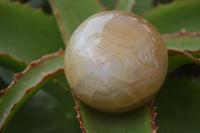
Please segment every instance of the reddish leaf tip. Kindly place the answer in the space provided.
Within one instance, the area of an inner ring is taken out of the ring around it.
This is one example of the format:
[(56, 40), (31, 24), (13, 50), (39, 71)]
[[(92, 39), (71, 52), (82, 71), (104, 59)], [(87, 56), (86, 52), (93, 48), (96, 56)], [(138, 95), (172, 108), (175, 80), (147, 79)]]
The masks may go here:
[(0, 54), (4, 56), (12, 59), (18, 62), (19, 62), (24, 65), (28, 65), (22, 60), (14, 58), (10, 55), (6, 53), (2, 53), (2, 51)]
[(76, 106), (73, 108), (76, 110), (77, 114), (77, 118), (80, 124), (80, 127), (82, 131), (82, 133), (86, 133), (86, 131), (84, 127), (81, 115), (80, 110), (79, 104), (77, 99), (76, 99), (75, 95), (72, 95), (73, 98), (75, 102)]
[(1, 97), (5, 94), (6, 90), (4, 89), (2, 90), (1, 91)]
[(151, 119), (152, 131), (152, 133), (156, 133), (158, 129), (159, 128), (155, 125), (155, 121), (157, 114), (156, 112), (155, 114), (155, 111), (157, 107), (155, 106), (153, 106), (153, 104), (155, 100), (155, 98), (153, 98), (149, 105), (149, 106), (151, 110), (151, 117), (152, 115)]
[(27, 89), (25, 91), (25, 95), (29, 93), (29, 90), (30, 92), (32, 88)]
[(15, 76), (16, 79), (18, 79), (22, 76), (24, 75), (21, 73), (16, 73)]
[(11, 110), (13, 110), (15, 108), (16, 104), (16, 103), (11, 106)]
[[(2, 101), (3, 97), (3, 96), (7, 90), (8, 90), (14, 85), (15, 85), (18, 80), (31, 69), (35, 66), (44, 61), (60, 55), (64, 53), (64, 52), (62, 49), (60, 50), (56, 53), (49, 55), (44, 56), (40, 59), (36, 61), (31, 63), (23, 72), (15, 74), (15, 77), (12, 83), (5, 89), (1, 91), (1, 95), (0, 102)], [(39, 85), (45, 80), (49, 77), (50, 77), (59, 73), (59, 72), (63, 72), (65, 70), (62, 68), (58, 68), (58, 69), (51, 73), (49, 73), (43, 76), (43, 77), (40, 82), (37, 82), (39, 83), (35, 85), (30, 88), (26, 89), (24, 94), (23, 97), (33, 89), (37, 87)], [(16, 106), (17, 105), (22, 101), (22, 98), (20, 98), (17, 102), (12, 105), (9, 112), (8, 113), (4, 113), (3, 117), (5, 118), (6, 117), (5, 121), (4, 122), (0, 127), (0, 133), (2, 132), (6, 124), (6, 123), (8, 120), (11, 113), (11, 109), (12, 111)]]

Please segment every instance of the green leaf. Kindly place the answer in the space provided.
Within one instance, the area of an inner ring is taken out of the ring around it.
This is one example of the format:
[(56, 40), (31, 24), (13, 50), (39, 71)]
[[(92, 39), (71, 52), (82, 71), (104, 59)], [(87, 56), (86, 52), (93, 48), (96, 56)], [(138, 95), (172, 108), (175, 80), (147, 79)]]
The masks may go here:
[(116, 7), (116, 3), (117, 4), (119, 0), (100, 0), (100, 1), (103, 5), (104, 6), (105, 6), (107, 10), (112, 10)]
[(136, 0), (119, 0), (117, 4), (116, 10), (122, 10), (130, 12), (132, 12), (133, 9), (136, 3)]
[[(0, 76), (0, 91), (6, 87), (7, 85), (7, 84)], [(1, 96), (0, 95), (0, 97), (1, 97)]]
[[(72, 119), (69, 115), (64, 112), (62, 107), (59, 101), (50, 95), (46, 93), (40, 91), (36, 93), (36, 95), (31, 98), (16, 114), (6, 129), (5, 132), (11, 133), (14, 132), (26, 133), (30, 131), (31, 129), (31, 132), (44, 133), (51, 133), (56, 132), (63, 133), (65, 132), (80, 133), (79, 125), (77, 121), (75, 116), (74, 115)], [(65, 101), (72, 100), (74, 100), (73, 99), (69, 97), (65, 97)], [(64, 105), (71, 109), (73, 109), (71, 105), (68, 104)], [(58, 89), (56, 93), (60, 91)], [(69, 110), (67, 112), (71, 113)], [(63, 93), (66, 94), (66, 93), (67, 92)]]
[(194, 63), (198, 63), (196, 64), (200, 65), (200, 59), (199, 61), (200, 55), (200, 34), (198, 33), (190, 33), (185, 31), (181, 31), (181, 32), (173, 34), (162, 35), (165, 41), (166, 46), (168, 49), (169, 57), (169, 61), (168, 74), (169, 74), (181, 66), (185, 64)]
[(67, 118), (75, 121), (77, 120), (75, 116), (76, 116), (76, 111), (75, 113), (74, 106), (75, 106), (74, 101), (72, 97), (71, 90), (68, 88), (70, 88), (67, 82), (66, 81), (65, 75), (63, 72), (62, 75), (53, 79), (52, 82), (48, 82), (43, 88), (43, 90), (54, 98), (59, 103), (56, 105), (59, 105), (63, 112)]
[(92, 109), (81, 102), (75, 99), (76, 101), (76, 108), (75, 108), (78, 114), (78, 118), (80, 122), (82, 131), (84, 133), (86, 132), (91, 133), (112, 133), (110, 132), (117, 133), (130, 133), (134, 132), (139, 133), (145, 133), (156, 132), (157, 128), (154, 124), (155, 113), (154, 112), (154, 107), (152, 107), (151, 102), (149, 106), (147, 105), (142, 108), (138, 110), (122, 114), (112, 114), (100, 112), (93, 109)]
[(153, 9), (153, 0), (136, 0), (136, 4), (133, 9), (133, 13), (139, 14), (139, 15), (143, 14), (148, 11), (152, 9)]
[(160, 33), (174, 33), (178, 32), (182, 29), (186, 29), (189, 32), (199, 32), (200, 30), (200, 19), (199, 15), (200, 9), (200, 1), (194, 0), (193, 1), (189, 1), (173, 2), (169, 4), (165, 5), (162, 5), (149, 12), (146, 13), (142, 16), (145, 18), (150, 22), (158, 29)]
[(0, 100), (0, 131), (4, 129), (5, 126), (10, 119), (19, 108), (40, 88), (45, 85), (46, 82), (56, 76), (60, 74), (63, 74), (63, 60), (64, 55), (62, 50), (57, 53), (50, 55), (44, 57), (37, 61), (32, 63), (28, 66), (26, 70), (21, 73), (17, 74), (14, 80), (10, 86), (5, 90), (2, 91), (2, 96)]
[(49, 0), (50, 3), (53, 9), (55, 15), (57, 19), (63, 39), (64, 39), (66, 44), (68, 39), (76, 28), (77, 28), (77, 26), (87, 18), (95, 13), (103, 10), (103, 9), (100, 3), (96, 0)]
[[(21, 109), (16, 113), (11, 122), (10, 122), (5, 130), (5, 133), (57, 133), (79, 133), (81, 132), (79, 126), (79, 124), (77, 120), (73, 120), (77, 117), (75, 117), (72, 119), (68, 117), (62, 109), (60, 105), (60, 102), (56, 99), (42, 90), (39, 90), (34, 96), (30, 98)], [(71, 98), (66, 96), (65, 101), (71, 100), (69, 99), (74, 100)], [(65, 105), (72, 109), (74, 108), (68, 104)], [(64, 91), (61, 89), (59, 90), (55, 90), (57, 91), (56, 93), (60, 92), (60, 90)], [(69, 109), (68, 112), (70, 112)]]
[(200, 108), (200, 96), (199, 98), (200, 90), (200, 82), (196, 80), (188, 80), (184, 79), (170, 78), (172, 79), (167, 79), (159, 94), (156, 98), (156, 99), (155, 105), (157, 106), (157, 110), (158, 114), (156, 121), (159, 125), (159, 133), (198, 133), (200, 130), (199, 122), (200, 120), (200, 114), (199, 116)]
[(8, 68), (15, 72), (19, 72), (23, 70), (27, 67), (27, 64), (23, 61), (15, 59), (8, 55), (9, 54), (0, 53), (0, 63), (1, 61), (0, 65), (4, 67)]
[[(5, 68), (7, 67), (2, 67), (0, 64), (0, 77), (6, 84), (10, 84), (13, 80), (14, 79), (14, 75), (15, 73), (9, 69)], [(3, 89), (5, 89), (4, 87)]]
[[(199, 60), (198, 58), (194, 58), (192, 55), (192, 59), (190, 58), (191, 54), (188, 58), (187, 53), (185, 56), (185, 53), (179, 53), (176, 51), (173, 53), (171, 50), (169, 53), (168, 69), (168, 74), (170, 74), (183, 65), (187, 64), (196, 63), (198, 62), (196, 61), (200, 61)], [(199, 62), (197, 63), (199, 64)]]
[(1, 37), (0, 42), (0, 52), (8, 54), (16, 59), (19, 59), (29, 63), (30, 62), (37, 59), (46, 54), (52, 53), (58, 51), (58, 49), (63, 48), (64, 48), (63, 42), (60, 35), (56, 22), (55, 18), (53, 16), (49, 16), (45, 14), (40, 11), (36, 11), (25, 5), (21, 5), (20, 3), (11, 2), (7, 1), (0, 1), (0, 33)]
[(3, 53), (0, 53), (0, 79), (4, 82), (6, 83), (4, 85), (0, 87), (1, 88), (0, 90), (3, 89), (5, 89), (7, 86), (8, 85), (11, 83), (14, 78), (15, 71), (16, 72), (20, 72), (26, 68), (27, 66), (27, 64), (23, 61), (15, 59), (7, 54)]
[(200, 33), (190, 33), (185, 31), (181, 31), (181, 32), (173, 34), (169, 34), (163, 35), (163, 37), (165, 41), (166, 46), (168, 49), (172, 49), (173, 47), (173, 49), (186, 50), (189, 52), (190, 51), (198, 51), (200, 48)]

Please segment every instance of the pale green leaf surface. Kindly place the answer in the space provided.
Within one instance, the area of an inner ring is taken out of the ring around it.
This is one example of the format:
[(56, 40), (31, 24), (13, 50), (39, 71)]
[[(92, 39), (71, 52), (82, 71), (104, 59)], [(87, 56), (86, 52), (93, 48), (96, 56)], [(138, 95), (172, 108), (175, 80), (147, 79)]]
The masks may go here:
[(45, 14), (38, 10), (38, 11), (34, 10), (27, 6), (18, 3), (6, 1), (0, 1), (0, 52), (6, 53), (17, 59), (20, 59), (28, 63), (34, 60), (38, 59), (42, 56), (46, 54), (52, 53), (58, 51), (58, 49), (65, 47), (61, 38), (60, 33), (57, 26), (55, 18), (53, 16), (49, 16)]
[(172, 72), (181, 66), (185, 64), (194, 63), (196, 63), (200, 65), (199, 59), (200, 57), (200, 37), (198, 34), (192, 33), (182, 32), (181, 32), (174, 34), (170, 34), (163, 36), (165, 41), (166, 46), (168, 49), (169, 56), (169, 60), (168, 73), (170, 73)]
[(4, 124), (9, 120), (23, 103), (35, 93), (38, 89), (44, 85), (46, 81), (59, 74), (64, 72), (59, 68), (63, 68), (63, 54), (61, 50), (60, 52), (49, 56), (44, 57), (38, 61), (33, 63), (23, 72), (17, 75), (12, 85), (9, 86), (7, 90), (2, 92), (4, 94), (3, 95), (0, 100), (0, 130), (4, 129)]
[(148, 105), (138, 110), (123, 114), (113, 114), (103, 113), (90, 108), (91, 107), (88, 107), (84, 104), (80, 102), (79, 101), (81, 117), (84, 125), (85, 130), (89, 133), (112, 133), (110, 132), (117, 133), (134, 133), (132, 132), (141, 133), (151, 133), (153, 129), (151, 123), (152, 116), (151, 115), (151, 109)]
[(173, 37), (173, 34), (170, 38), (170, 34), (169, 37), (166, 37), (165, 42), (167, 48), (173, 48), (177, 49), (182, 50), (197, 51), (200, 50), (200, 34), (198, 35), (199, 34), (189, 33), (184, 33), (184, 31), (182, 35), (181, 32), (177, 34), (176, 33)]
[(157, 28), (160, 33), (176, 33), (180, 31), (181, 29), (185, 29), (189, 32), (199, 32), (200, 30), (200, 19), (199, 15), (200, 9), (200, 1), (196, 0), (191, 0), (193, 1), (189, 1), (173, 2), (169, 4), (163, 5), (162, 5), (156, 8), (151, 11), (144, 14), (143, 17), (147, 19), (150, 22)]

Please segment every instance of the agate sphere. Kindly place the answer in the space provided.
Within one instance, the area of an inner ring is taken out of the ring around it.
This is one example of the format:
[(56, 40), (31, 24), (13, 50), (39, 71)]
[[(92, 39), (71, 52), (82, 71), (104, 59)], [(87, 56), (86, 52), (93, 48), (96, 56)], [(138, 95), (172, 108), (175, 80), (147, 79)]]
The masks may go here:
[(66, 47), (64, 63), (65, 65), (65, 74), (68, 82), (75, 96), (87, 105), (100, 111), (114, 113), (124, 112), (136, 109), (147, 103), (155, 96), (162, 85), (165, 79), (168, 63), (168, 57), (166, 48), (163, 39), (159, 33), (148, 21), (137, 15), (122, 11), (104, 11), (96, 14), (88, 18), (81, 24), (77, 28), (72, 35)]

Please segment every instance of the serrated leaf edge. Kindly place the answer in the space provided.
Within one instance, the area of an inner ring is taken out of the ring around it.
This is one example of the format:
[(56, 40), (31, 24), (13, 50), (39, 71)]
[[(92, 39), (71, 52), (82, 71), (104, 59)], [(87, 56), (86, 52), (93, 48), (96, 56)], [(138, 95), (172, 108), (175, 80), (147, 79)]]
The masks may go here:
[(81, 115), (80, 111), (80, 107), (77, 99), (75, 95), (72, 95), (73, 98), (75, 102), (75, 107), (74, 108), (77, 113), (77, 118), (80, 124), (80, 126), (82, 133), (87, 133), (84, 126)]
[[(44, 61), (60, 55), (64, 53), (65, 52), (61, 49), (56, 53), (44, 56), (38, 60), (29, 64), (28, 66), (23, 72), (15, 74), (15, 77), (13, 81), (8, 87), (8, 88), (5, 89), (1, 91), (1, 94), (0, 103), (2, 99), (7, 90), (9, 90), (18, 80), (32, 68), (39, 64), (40, 63)], [(43, 77), (37, 84), (30, 88), (26, 89), (24, 94), (17, 102), (12, 105), (9, 113), (2, 117), (6, 117), (5, 121), (4, 122), (0, 127), (0, 133), (2, 133), (7, 121), (8, 121), (10, 115), (12, 111), (16, 106), (18, 104), (22, 101), (23, 97), (25, 96), (32, 90), (38, 86), (43, 82), (49, 78), (54, 76), (55, 75), (56, 75), (61, 72), (62, 72), (63, 74), (64, 70), (63, 68), (60, 68), (55, 71), (51, 73), (45, 74), (44, 73)]]
[[(180, 50), (181, 49), (171, 48), (166, 49), (168, 50), (168, 53), (172, 53), (181, 54), (192, 60), (199, 65), (200, 65), (200, 59), (193, 56), (192, 54), (196, 53), (200, 53), (200, 49), (194, 50), (183, 49), (182, 51), (182, 49)], [(170, 38), (181, 37), (196, 37), (200, 39), (200, 33), (194, 33), (188, 32), (184, 29), (183, 28), (180, 32), (176, 33), (162, 35), (162, 38), (165, 40)]]
[(196, 33), (187, 32), (185, 29), (182, 29), (180, 32), (176, 33), (162, 35), (163, 39), (165, 40), (169, 38), (179, 37), (184, 36), (195, 37), (199, 37), (200, 39), (200, 32)]
[[(181, 54), (188, 58), (192, 60), (199, 65), (200, 65), (200, 59), (195, 57), (191, 54), (187, 51), (189, 50), (182, 50), (170, 48), (168, 48), (168, 53), (173, 53), (178, 54), (176, 53)], [(194, 51), (190, 51), (191, 53)], [(196, 52), (196, 51), (195, 50), (195, 52)]]
[(60, 31), (63, 39), (65, 43), (65, 45), (67, 45), (68, 39), (68, 37), (66, 31), (64, 29), (64, 25), (61, 18), (60, 14), (54, 1), (55, 0), (48, 0), (48, 1), (50, 4), (52, 8), (54, 14), (57, 20)]
[(155, 96), (151, 101), (149, 105), (149, 106), (151, 110), (151, 123), (152, 129), (152, 133), (157, 133), (157, 131), (159, 128), (160, 127), (156, 126), (155, 121), (157, 114), (155, 111), (157, 108), (156, 106), (153, 106), (154, 100), (155, 102)]
[[(0, 57), (3, 56), (7, 58), (8, 58), (14, 62), (16, 62), (20, 64), (21, 67), (22, 65), (24, 70), (27, 66), (27, 63), (22, 60), (18, 59), (15, 58), (6, 53), (0, 52)], [(0, 63), (0, 65), (6, 66), (5, 65), (5, 64)]]
[[(155, 98), (153, 98), (149, 104), (149, 108), (151, 109), (151, 118), (150, 123), (152, 127), (152, 133), (157, 133), (157, 131), (159, 127), (158, 128), (155, 124), (155, 121), (157, 114), (155, 111), (157, 107), (155, 106), (153, 106), (153, 104), (155, 100)], [(75, 106), (74, 108), (77, 113), (77, 118), (80, 124), (80, 127), (82, 131), (82, 133), (87, 133), (82, 120), (80, 109), (79, 103), (75, 95), (72, 95), (73, 98), (75, 102)]]

